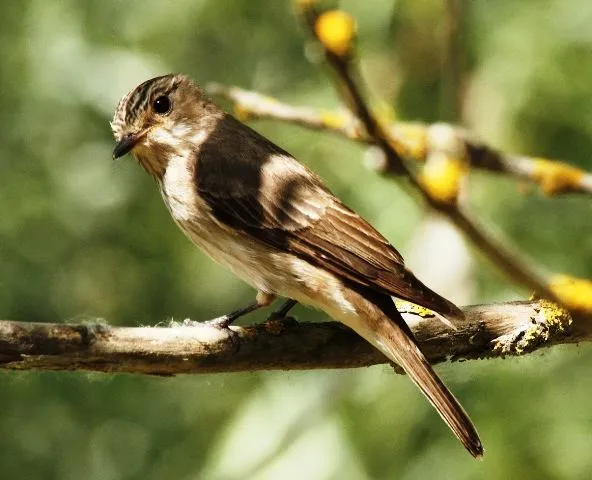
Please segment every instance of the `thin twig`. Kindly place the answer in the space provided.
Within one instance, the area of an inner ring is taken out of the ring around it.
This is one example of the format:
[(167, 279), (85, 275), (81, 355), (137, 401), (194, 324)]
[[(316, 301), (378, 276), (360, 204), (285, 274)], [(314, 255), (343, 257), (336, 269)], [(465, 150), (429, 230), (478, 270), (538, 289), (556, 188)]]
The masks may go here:
[[(102, 324), (61, 324), (0, 321), (0, 368), (16, 370), (81, 370), (114, 373), (120, 372), (169, 376), (178, 374), (273, 370), (291, 370), (363, 367), (386, 362), (386, 358), (352, 331), (336, 322), (317, 323), (273, 322), (224, 330), (205, 324), (194, 327), (112, 327)], [(466, 320), (455, 325), (457, 329), (453, 331), (432, 315), (405, 303), (397, 305), (430, 362), (437, 363), (449, 360), (492, 358), (523, 354), (551, 345), (592, 341), (592, 319), (574, 321), (566, 311), (545, 300), (465, 307)]]
[[(321, 17), (312, 2), (302, 2), (301, 7), (302, 15), (312, 34), (323, 45), (326, 60), (336, 74), (338, 85), (346, 103), (363, 125), (367, 134), (381, 150), (385, 157), (383, 173), (393, 175), (403, 175), (430, 207), (447, 218), (459, 228), (472, 243), (488, 256), (490, 260), (510, 278), (530, 289), (534, 290), (540, 295), (554, 301), (562, 302), (548, 286), (549, 281), (541, 277), (533, 269), (513, 255), (502, 245), (491, 237), (466, 214), (462, 211), (455, 198), (443, 201), (430, 192), (415, 176), (402, 160), (388, 133), (383, 129), (375, 118), (364, 100), (360, 88), (352, 75), (351, 47), (339, 51), (328, 47), (318, 35), (324, 30), (318, 26)], [(349, 27), (349, 21), (340, 13), (337, 17), (337, 24), (332, 22), (332, 34), (341, 27)], [(353, 32), (353, 28), (344, 28), (343, 31)]]
[[(398, 141), (409, 135), (408, 142), (398, 146), (401, 152), (420, 152), (424, 158), (427, 148), (422, 148), (417, 145), (418, 129), (425, 128), (417, 124), (399, 124), (392, 127), (389, 138), (380, 140), (381, 148), (388, 156), (386, 162), (382, 162), (377, 170), (382, 174), (398, 176), (403, 169), (412, 184), (430, 206), (444, 215), (453, 223), (482, 251), (502, 270), (514, 281), (550, 299), (557, 300), (547, 286), (547, 282), (540, 278), (529, 268), (520, 262), (516, 257), (485, 233), (481, 227), (456, 205), (443, 204), (434, 200), (420, 185), (406, 168), (391, 145), (394, 138)], [(317, 129), (323, 129), (338, 133), (349, 138), (366, 143), (374, 142), (363, 130), (363, 126), (350, 115), (344, 113), (339, 115), (319, 112), (303, 107), (291, 107), (257, 93), (211, 83), (207, 88), (211, 94), (223, 96), (234, 102), (239, 115), (278, 119)], [(474, 144), (467, 144), (471, 147), (468, 152), (474, 152), (475, 158), (483, 160), (484, 168), (499, 165), (487, 150)], [(362, 101), (354, 82), (350, 83), (354, 90), (358, 102)], [(364, 108), (361, 113), (372, 117), (368, 109)], [(376, 124), (373, 120), (370, 128), (377, 129)], [(443, 124), (436, 124), (433, 128), (442, 128)]]
[[(505, 153), (483, 143), (464, 128), (444, 123), (437, 123), (429, 125), (418, 122), (397, 122), (388, 126), (389, 138), (395, 147), (404, 157), (423, 163), (430, 151), (429, 139), (435, 130), (446, 128), (455, 139), (463, 145), (469, 165), (476, 168), (513, 177), (539, 185), (548, 195), (558, 195), (568, 193), (580, 193), (592, 195), (592, 174), (562, 161), (538, 158)], [(308, 107), (290, 105), (260, 93), (211, 82), (206, 89), (211, 94), (225, 98), (233, 102), (238, 115), (244, 118), (253, 118), (277, 120), (295, 124), (310, 129), (327, 131), (365, 144), (374, 144), (373, 140), (365, 133), (363, 127), (357, 119), (347, 111), (316, 110)]]
[(442, 117), (454, 122), (458, 121), (462, 114), (462, 105), (464, 97), (463, 81), (464, 53), (462, 46), (462, 37), (463, 15), (465, 6), (462, 0), (446, 0), (444, 7), (445, 13), (443, 20), (443, 31), (441, 51), (441, 82), (440, 109)]

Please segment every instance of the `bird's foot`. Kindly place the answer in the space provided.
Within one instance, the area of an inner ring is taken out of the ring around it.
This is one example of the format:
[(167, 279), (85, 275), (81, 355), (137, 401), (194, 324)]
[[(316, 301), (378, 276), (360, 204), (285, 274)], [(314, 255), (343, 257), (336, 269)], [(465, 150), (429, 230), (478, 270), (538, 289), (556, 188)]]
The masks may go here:
[(277, 312), (273, 312), (267, 317), (266, 322), (279, 322), (287, 324), (298, 323), (298, 322), (295, 317), (286, 315), (276, 311)]
[(265, 323), (267, 330), (273, 333), (278, 335), (284, 332), (291, 327), (298, 325), (297, 320), (293, 316), (289, 316), (284, 313), (280, 311), (276, 311), (269, 315)]
[(212, 327), (223, 332), (227, 335), (228, 340), (232, 345), (236, 354), (240, 349), (240, 335), (228, 326), (233, 322), (231, 317), (229, 321), (228, 315), (223, 315), (225, 316), (218, 317), (208, 321), (196, 321), (189, 319), (185, 319), (181, 322), (171, 321), (169, 325), (171, 327)]
[(229, 329), (229, 327), (233, 322), (236, 318), (230, 315), (224, 315), (202, 323), (215, 327), (219, 329)]
[(230, 326), (236, 318), (231, 315), (224, 315), (201, 323), (202, 325), (206, 325), (226, 333), (231, 344), (233, 345), (236, 354), (240, 349), (240, 337), (238, 333), (234, 330), (230, 328)]
[(175, 321), (171, 321), (169, 324), (170, 327), (196, 327), (211, 326), (215, 327), (219, 329), (228, 329), (229, 325), (232, 323), (232, 319), (229, 319), (227, 315), (226, 315), (206, 321), (198, 321), (192, 320), (188, 318), (180, 322)]
[(266, 322), (274, 323), (278, 324), (280, 323), (286, 325), (297, 323), (296, 317), (288, 316), (288, 312), (296, 305), (297, 301), (292, 299), (287, 299), (279, 309), (273, 312), (267, 317)]

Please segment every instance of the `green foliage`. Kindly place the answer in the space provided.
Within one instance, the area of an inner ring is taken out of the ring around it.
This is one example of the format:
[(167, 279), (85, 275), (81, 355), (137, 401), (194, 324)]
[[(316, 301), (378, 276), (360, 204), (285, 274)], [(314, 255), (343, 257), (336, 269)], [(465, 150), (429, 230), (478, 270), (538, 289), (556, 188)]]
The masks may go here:
[[(113, 145), (108, 122), (120, 97), (142, 80), (171, 71), (184, 71), (200, 82), (217, 81), (257, 90), (297, 104), (336, 108), (336, 97), (326, 70), (307, 61), (315, 55), (288, 2), (218, 1), (211, 0), (96, 2), (30, 0), (1, 3), (0, 52), (4, 74), (0, 76), (0, 206), (0, 311), (3, 318), (36, 321), (81, 321), (99, 318), (121, 325), (155, 324), (172, 318), (208, 319), (250, 301), (254, 293), (195, 249), (173, 224), (152, 181), (128, 158), (113, 164), (110, 153)], [(58, 373), (3, 373), (0, 401), (0, 462), (3, 478), (113, 479), (214, 478), (582, 478), (592, 470), (589, 399), (592, 389), (587, 366), (592, 358), (589, 348), (569, 347), (524, 358), (439, 367), (439, 371), (470, 412), (487, 447), (484, 463), (472, 461), (407, 379), (380, 367), (350, 372), (232, 374), (169, 379)], [(393, 106), (401, 118), (431, 121), (456, 118), (492, 144), (508, 151), (563, 159), (591, 170), (592, 126), (590, 2), (579, 0), (465, 2), (460, 34), (462, 105), (460, 120), (450, 99), (450, 73), (444, 60), (445, 2), (348, 1), (340, 5), (358, 18), (361, 67), (372, 97)], [(592, 212), (590, 199), (574, 196), (549, 200), (533, 189), (525, 193), (510, 179), (475, 173), (471, 179), (471, 205), (485, 224), (548, 270), (592, 278)], [(254, 126), (320, 173), (335, 192), (370, 220), (397, 245), (427, 282), (437, 285), (438, 258), (427, 266), (413, 246), (429, 217), (394, 184), (363, 169), (361, 147), (341, 139), (266, 120)], [(464, 262), (462, 279), (452, 271), (441, 272), (452, 298), (462, 303), (517, 299), (529, 294), (510, 284), (477, 254), (473, 263)], [(454, 237), (451, 244), (464, 258), (475, 253)], [(295, 314), (302, 320), (322, 317), (299, 306)], [(244, 321), (262, 321), (263, 312)]]

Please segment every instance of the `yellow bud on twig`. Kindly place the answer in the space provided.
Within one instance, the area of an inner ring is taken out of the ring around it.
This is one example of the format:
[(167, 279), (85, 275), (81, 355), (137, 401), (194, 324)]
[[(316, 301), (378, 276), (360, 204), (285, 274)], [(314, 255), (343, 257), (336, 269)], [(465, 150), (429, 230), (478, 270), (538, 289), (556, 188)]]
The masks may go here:
[(356, 26), (354, 18), (349, 14), (345, 12), (337, 10), (333, 10), (322, 13), (317, 19), (315, 25), (315, 32), (319, 40), (328, 51), (340, 57), (345, 57), (351, 54), (353, 41), (356, 31)]
[(397, 152), (404, 157), (410, 157), (416, 160), (424, 161), (426, 158), (428, 147), (428, 134), (425, 126), (417, 123), (400, 123), (391, 129), (391, 136), (396, 140)]
[(461, 182), (466, 172), (467, 167), (464, 161), (458, 158), (448, 156), (440, 152), (430, 154), (419, 178), (421, 184), (431, 197), (441, 203), (455, 205), (460, 191)]
[(592, 281), (584, 279), (576, 278), (565, 275), (556, 275), (551, 281), (549, 287), (557, 296), (565, 306), (571, 310), (587, 313), (592, 313)]
[(535, 168), (533, 175), (536, 181), (540, 184), (541, 188), (545, 194), (550, 195), (566, 191), (576, 190), (579, 186), (581, 181), (585, 174), (583, 170), (559, 161), (552, 161), (544, 159), (536, 159), (535, 164)]
[(322, 122), (323, 126), (334, 129), (340, 129), (344, 127), (348, 123), (348, 119), (343, 114), (335, 112), (329, 111), (320, 111), (320, 118)]
[(252, 117), (253, 116), (250, 110), (245, 106), (237, 103), (234, 108), (234, 114), (236, 118), (243, 122), (245, 122), (249, 121)]

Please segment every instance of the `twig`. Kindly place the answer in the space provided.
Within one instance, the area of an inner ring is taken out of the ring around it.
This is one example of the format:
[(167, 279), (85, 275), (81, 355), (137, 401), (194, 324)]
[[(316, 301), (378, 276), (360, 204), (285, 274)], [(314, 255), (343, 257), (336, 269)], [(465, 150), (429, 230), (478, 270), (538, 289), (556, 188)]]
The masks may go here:
[(443, 20), (443, 30), (441, 52), (441, 81), (440, 110), (443, 117), (452, 121), (457, 121), (461, 115), (464, 96), (463, 80), (464, 54), (462, 47), (462, 31), (465, 6), (462, 0), (446, 0), (444, 8), (445, 12)]
[[(335, 322), (320, 323), (272, 322), (246, 327), (233, 327), (228, 331), (204, 324), (196, 327), (111, 327), (101, 324), (55, 324), (0, 321), (0, 368), (16, 370), (82, 370), (115, 373), (121, 372), (169, 376), (178, 374), (273, 370), (348, 368), (368, 366), (387, 362), (382, 355), (349, 329)], [(574, 321), (566, 311), (545, 300), (465, 307), (466, 321), (456, 325), (457, 330), (451, 330), (433, 316), (404, 303), (399, 308), (412, 329), (428, 359), (433, 363), (454, 360), (502, 357), (527, 353), (546, 346), (592, 341), (592, 319)]]
[[(209, 84), (208, 91), (212, 94), (226, 97), (235, 103), (237, 112), (242, 117), (251, 116), (284, 120), (311, 128), (328, 130), (358, 141), (369, 143), (375, 142), (363, 130), (362, 125), (350, 113), (336, 114), (328, 112), (318, 112), (305, 107), (292, 107), (260, 94), (233, 87), (227, 87), (217, 84)], [(407, 176), (429, 205), (444, 215), (453, 223), (482, 251), (502, 270), (513, 280), (546, 297), (557, 301), (556, 297), (547, 286), (547, 282), (540, 278), (513, 255), (490, 237), (456, 205), (437, 202), (424, 190), (409, 171)], [(440, 123), (427, 127), (416, 124), (396, 124), (390, 131), (390, 143), (382, 140), (381, 150), (388, 152), (390, 160), (378, 164), (376, 169), (381, 173), (387, 175), (399, 175), (403, 167), (396, 151), (390, 146), (393, 140), (402, 154), (426, 158), (428, 129), (443, 131), (446, 126)], [(467, 146), (472, 163), (479, 160), (483, 168), (494, 169), (506, 164), (496, 157), (485, 147), (478, 147), (476, 143), (466, 143), (467, 136), (462, 139)], [(448, 133), (461, 133), (461, 129), (448, 128)], [(526, 172), (524, 168), (515, 172)], [(422, 145), (418, 145), (418, 137)]]
[[(566, 192), (568, 184), (562, 181), (559, 173), (553, 177), (552, 172), (570, 172), (576, 168), (563, 163), (504, 154), (480, 143), (462, 128), (440, 123), (430, 125), (400, 122), (389, 127), (390, 143), (405, 157), (423, 161), (431, 154), (454, 145), (455, 152), (464, 151), (470, 165), (494, 172), (511, 174), (519, 178), (540, 182), (542, 187), (553, 193)], [(223, 97), (233, 102), (237, 114), (245, 120), (251, 117), (286, 121), (312, 129), (325, 130), (368, 145), (374, 142), (365, 132), (360, 122), (349, 112), (318, 111), (307, 107), (295, 107), (253, 91), (211, 83), (206, 87), (210, 94)], [(481, 250), (512, 279), (544, 296), (557, 300), (555, 295), (549, 290), (547, 281), (542, 280), (506, 249), (489, 237), (466, 212), (462, 212), (457, 205), (448, 205), (437, 202), (433, 206), (430, 197), (423, 195), (427, 202), (453, 222)], [(580, 191), (592, 193), (592, 174), (582, 172)], [(380, 174), (394, 174), (385, 162), (378, 161), (374, 167)], [(547, 169), (551, 176), (541, 175), (540, 165), (545, 162), (549, 162)], [(415, 185), (424, 193), (421, 185)]]
[(451, 157), (448, 151), (449, 139), (445, 136), (444, 147), (432, 160), (438, 166), (443, 158), (445, 167), (442, 174), (439, 170), (435, 176), (425, 176), (420, 180), (416, 178), (403, 161), (392, 140), (369, 110), (352, 72), (353, 65), (351, 61), (355, 28), (355, 21), (346, 12), (336, 11), (317, 12), (313, 2), (301, 2), (302, 15), (308, 25), (311, 32), (324, 48), (326, 60), (336, 73), (338, 85), (349, 108), (359, 119), (369, 136), (383, 152), (385, 159), (383, 169), (384, 173), (392, 175), (402, 174), (430, 207), (447, 218), (500, 269), (505, 272), (508, 277), (547, 298), (557, 302), (563, 302), (548, 286), (549, 281), (543, 278), (492, 238), (463, 212), (458, 204), (458, 195), (463, 173), (463, 158), (456, 145), (452, 145), (454, 151)]
[[(592, 174), (562, 161), (544, 159), (505, 153), (483, 143), (464, 128), (444, 123), (437, 123), (429, 125), (418, 122), (397, 122), (388, 126), (389, 138), (402, 156), (420, 162), (424, 162), (432, 149), (429, 139), (436, 135), (438, 130), (447, 129), (453, 140), (461, 143), (470, 166), (496, 173), (509, 175), (539, 185), (547, 195), (558, 195), (572, 192), (592, 195)], [(336, 134), (361, 143), (374, 144), (373, 140), (365, 133), (363, 127), (357, 119), (347, 111), (316, 110), (308, 107), (290, 105), (260, 93), (211, 82), (205, 89), (211, 94), (225, 98), (233, 102), (237, 115), (245, 119), (252, 118), (278, 120), (302, 126), (309, 129), (321, 130)]]

